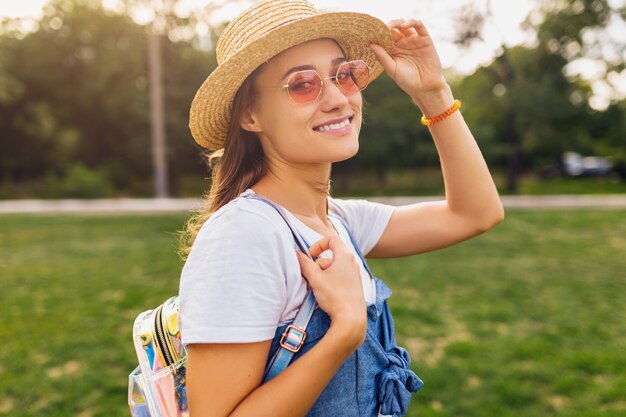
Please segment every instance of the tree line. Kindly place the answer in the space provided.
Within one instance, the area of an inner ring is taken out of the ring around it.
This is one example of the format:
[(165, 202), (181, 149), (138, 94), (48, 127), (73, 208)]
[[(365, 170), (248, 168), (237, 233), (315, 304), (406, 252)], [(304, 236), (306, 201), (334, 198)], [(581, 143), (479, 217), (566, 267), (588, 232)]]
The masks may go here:
[[(15, 20), (0, 21), (0, 197), (29, 196), (73, 196), (150, 195), (152, 178), (146, 29), (125, 14), (104, 9), (98, 0), (52, 0), (32, 31), (24, 32)], [(565, 76), (564, 68), (572, 60), (593, 52), (593, 46), (585, 44), (585, 31), (604, 29), (612, 19), (624, 19), (626, 13), (606, 0), (575, 0), (557, 3), (546, 1), (539, 20), (529, 26), (538, 34), (535, 46), (504, 47), (492, 63), (463, 78), (449, 77), (456, 95), (464, 101), (463, 114), (474, 133), (490, 165), (509, 172), (507, 187), (514, 192), (520, 175), (558, 166), (564, 151), (576, 151), (586, 155), (609, 155), (622, 179), (626, 174), (626, 100), (614, 100), (604, 111), (593, 110), (588, 103), (592, 88), (585, 80)], [(365, 91), (365, 125), (361, 135), (361, 150), (354, 159), (335, 165), (336, 176), (347, 178), (358, 172), (371, 172), (383, 179), (388, 171), (438, 165), (438, 157), (427, 130), (419, 124), (419, 111), (406, 96), (384, 75)], [(166, 33), (161, 38), (169, 179), (173, 196), (183, 194), (187, 180), (208, 178), (208, 170), (187, 126), (189, 107), (197, 88), (216, 65), (213, 50), (198, 47), (198, 38), (172, 40)], [(477, 11), (459, 18), (459, 45), (468, 45), (480, 35), (483, 16)], [(606, 73), (624, 71), (623, 55), (620, 62), (611, 62)], [(213, 28), (214, 42), (220, 28)]]

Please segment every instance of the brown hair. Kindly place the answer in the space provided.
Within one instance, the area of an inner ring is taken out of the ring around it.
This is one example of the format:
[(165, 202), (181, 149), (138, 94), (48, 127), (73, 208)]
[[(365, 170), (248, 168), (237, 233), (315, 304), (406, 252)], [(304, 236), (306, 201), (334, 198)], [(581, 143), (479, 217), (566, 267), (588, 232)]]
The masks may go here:
[(189, 253), (200, 228), (210, 217), (217, 210), (240, 195), (244, 191), (256, 183), (266, 171), (265, 156), (258, 137), (254, 133), (243, 130), (240, 126), (240, 120), (246, 110), (254, 103), (254, 80), (258, 72), (258, 68), (244, 81), (234, 98), (229, 127), (223, 149), (205, 153), (209, 168), (212, 172), (212, 182), (208, 193), (204, 197), (204, 205), (190, 217), (184, 230), (180, 233), (179, 250), (182, 258), (185, 259)]

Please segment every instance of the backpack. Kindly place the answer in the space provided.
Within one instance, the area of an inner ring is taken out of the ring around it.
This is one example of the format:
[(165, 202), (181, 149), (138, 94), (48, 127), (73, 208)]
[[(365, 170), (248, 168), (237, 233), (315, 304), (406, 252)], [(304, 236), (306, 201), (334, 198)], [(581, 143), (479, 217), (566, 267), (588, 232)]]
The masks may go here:
[(139, 314), (135, 320), (133, 327), (133, 340), (139, 364), (129, 375), (129, 387), (128, 400), (131, 411), (132, 417), (183, 417), (188, 415), (185, 380), (187, 353), (186, 347), (182, 344), (180, 336), (178, 295), (169, 299), (154, 309), (145, 311)]
[[(186, 374), (187, 348), (181, 341), (179, 313), (179, 297), (174, 295), (156, 308), (139, 313), (133, 324), (133, 341), (139, 364), (129, 375), (128, 403), (133, 417), (187, 417), (189, 413), (186, 392)], [(298, 352), (306, 337), (306, 328), (317, 305), (313, 292), (310, 288), (303, 304), (295, 318), (282, 335), (279, 348), (266, 367), (263, 382), (269, 381), (287, 367), (296, 352)], [(271, 201), (257, 195), (252, 195), (245, 198), (253, 198), (265, 202), (274, 208), (288, 225), (300, 250), (311, 257), (308, 251), (309, 246), (302, 238), (288, 219), (282, 208)]]

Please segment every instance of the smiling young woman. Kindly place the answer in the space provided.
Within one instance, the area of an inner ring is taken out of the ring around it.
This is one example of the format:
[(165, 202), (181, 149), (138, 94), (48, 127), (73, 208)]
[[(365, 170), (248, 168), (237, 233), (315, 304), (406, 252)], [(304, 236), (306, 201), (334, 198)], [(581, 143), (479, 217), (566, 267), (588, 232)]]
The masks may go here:
[[(306, 164), (310, 178), (327, 183), (331, 163), (347, 159), (355, 155), (358, 150), (358, 140), (362, 117), (362, 99), (359, 88), (345, 89), (336, 78), (340, 64), (347, 62), (338, 44), (331, 39), (320, 39), (306, 42), (290, 48), (274, 57), (261, 67), (253, 83), (256, 91), (255, 101), (241, 121), (241, 127), (257, 135), (267, 156), (273, 167), (263, 183), (275, 176), (279, 182), (286, 175), (295, 180), (302, 168), (294, 164)], [(289, 79), (294, 86), (283, 88), (263, 88), (271, 86), (284, 85)], [(257, 183), (256, 188), (260, 189), (263, 185)]]
[[(304, 0), (263, 0), (246, 10), (227, 27), (217, 43), (218, 66), (200, 88), (191, 106), (190, 127), (196, 142), (211, 150), (212, 184), (204, 208), (189, 221), (182, 247), (187, 256), (180, 283), (182, 338), (188, 349), (187, 386), (190, 416), (404, 416), (412, 395), (423, 383), (410, 368), (409, 354), (395, 343), (393, 322), (387, 301), (390, 291), (383, 281), (372, 275), (365, 258), (406, 256), (445, 247), (484, 232), (503, 220), (503, 209), (487, 167), (442, 74), (439, 58), (424, 26), (416, 20), (396, 20), (387, 25), (370, 16), (357, 13), (320, 13)], [(425, 117), (440, 155), (447, 196), (443, 201), (396, 207), (360, 200), (341, 200), (330, 197), (331, 164), (351, 158), (358, 152), (362, 116), (362, 90), (384, 70), (411, 97)], [(273, 370), (277, 354), (290, 350), (287, 369)], [(298, 323), (310, 300), (317, 301), (303, 326)], [(311, 258), (297, 242), (305, 242)]]

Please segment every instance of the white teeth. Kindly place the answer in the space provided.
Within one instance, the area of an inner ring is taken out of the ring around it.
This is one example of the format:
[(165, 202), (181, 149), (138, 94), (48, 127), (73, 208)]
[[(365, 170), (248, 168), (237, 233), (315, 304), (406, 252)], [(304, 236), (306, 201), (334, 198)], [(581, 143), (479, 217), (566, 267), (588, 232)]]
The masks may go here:
[(336, 130), (338, 130), (346, 127), (350, 124), (350, 120), (346, 118), (343, 122), (334, 124), (324, 125), (317, 128), (314, 130), (325, 132)]

